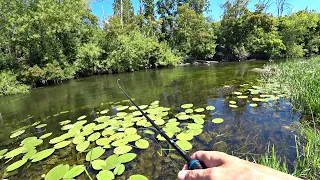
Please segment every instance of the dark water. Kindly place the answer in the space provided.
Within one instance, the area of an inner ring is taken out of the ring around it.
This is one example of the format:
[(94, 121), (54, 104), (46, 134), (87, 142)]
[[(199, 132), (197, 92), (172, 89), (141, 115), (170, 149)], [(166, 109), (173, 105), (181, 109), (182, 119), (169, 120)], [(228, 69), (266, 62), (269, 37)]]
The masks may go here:
[[(219, 150), (241, 157), (253, 158), (258, 154), (264, 154), (269, 144), (274, 144), (278, 152), (290, 162), (294, 159), (295, 151), (294, 131), (289, 126), (300, 117), (292, 111), (292, 106), (284, 99), (271, 103), (261, 103), (255, 108), (248, 106), (248, 99), (238, 100), (239, 108), (233, 109), (229, 107), (228, 100), (235, 100), (231, 93), (241, 88), (239, 85), (247, 83), (255, 84), (259, 75), (249, 70), (253, 68), (260, 68), (266, 63), (262, 61), (223, 63), (206, 66), (191, 66), (166, 69), (149, 70), (122, 74), (96, 76), (68, 81), (61, 85), (52, 86), (33, 90), (26, 94), (4, 97), (0, 97), (0, 111), (2, 118), (0, 116), (0, 150), (6, 148), (13, 149), (19, 146), (20, 141), (29, 136), (33, 135), (38, 137), (43, 134), (53, 132), (52, 136), (43, 142), (43, 148), (49, 148), (48, 141), (52, 138), (62, 134), (61, 127), (58, 122), (69, 119), (75, 122), (80, 115), (87, 115), (89, 120), (93, 120), (96, 116), (95, 112), (111, 107), (106, 103), (121, 101), (125, 99), (118, 88), (116, 83), (117, 79), (121, 79), (121, 83), (128, 94), (135, 99), (138, 104), (149, 104), (158, 99), (161, 106), (169, 107), (174, 110), (178, 109), (182, 104), (192, 103), (197, 107), (205, 107), (213, 104), (216, 108), (213, 114), (207, 114), (207, 121), (204, 125), (204, 133), (192, 140), (193, 148), (189, 153), (199, 150)], [(139, 155), (136, 159), (126, 165), (126, 172), (117, 179), (126, 179), (131, 174), (141, 173), (151, 179), (175, 179), (177, 171), (183, 166), (183, 160), (177, 157), (175, 152), (168, 150), (161, 154), (160, 148), (170, 148), (163, 142), (156, 143), (152, 136), (145, 134), (145, 138), (150, 138), (151, 146), (146, 150), (139, 151), (133, 150)], [(40, 179), (41, 175), (46, 173), (53, 167), (60, 163), (77, 164), (85, 164), (85, 154), (78, 154), (74, 146), (68, 146), (62, 150), (58, 150), (46, 160), (35, 163), (27, 163), (17, 171), (7, 174), (8, 179)], [(22, 127), (30, 125), (38, 120), (49, 125), (43, 129), (27, 128), (26, 133), (16, 138), (10, 139), (11, 132)], [(215, 117), (222, 117), (225, 121), (221, 124), (213, 124), (210, 120)], [(0, 162), (0, 177), (2, 176), (5, 168), (9, 163), (5, 164), (3, 158)], [(93, 176), (98, 173), (87, 165), (88, 172)], [(87, 176), (83, 175), (77, 179), (87, 179)], [(58, 114), (64, 111), (69, 111), (62, 114)], [(227, 85), (231, 87), (223, 87)]]

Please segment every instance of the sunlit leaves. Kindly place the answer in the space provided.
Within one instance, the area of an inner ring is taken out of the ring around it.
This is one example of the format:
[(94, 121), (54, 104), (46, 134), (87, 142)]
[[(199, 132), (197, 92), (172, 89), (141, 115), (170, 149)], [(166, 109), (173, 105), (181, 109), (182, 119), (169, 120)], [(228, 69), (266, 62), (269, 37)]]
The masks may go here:
[(63, 148), (67, 146), (72, 142), (70, 141), (63, 141), (61, 142), (60, 142), (54, 145), (54, 149), (59, 149)]
[(147, 149), (149, 146), (149, 142), (147, 140), (143, 139), (139, 139), (139, 140), (135, 142), (135, 144), (138, 148), (143, 149)]
[(12, 164), (5, 169), (9, 172), (17, 169), (24, 165), (27, 161), (29, 159), (24, 159), (20, 160)]
[(97, 159), (101, 156), (102, 156), (105, 151), (106, 150), (100, 147), (96, 147), (94, 148), (87, 153), (86, 157), (86, 161), (91, 161)]
[(186, 151), (192, 149), (192, 144), (190, 142), (186, 141), (178, 140), (176, 143), (181, 149)]
[(69, 171), (69, 165), (65, 165), (61, 164), (53, 168), (49, 171), (45, 177), (45, 180), (59, 180), (63, 178), (65, 174)]
[(136, 158), (137, 154), (133, 153), (127, 153), (119, 156), (117, 161), (121, 163), (126, 163), (131, 161)]
[(142, 175), (138, 174), (134, 175), (131, 175), (129, 178), (129, 180), (148, 180), (148, 178)]
[(127, 153), (130, 151), (131, 151), (132, 147), (130, 146), (124, 145), (126, 146), (120, 146), (115, 148), (114, 150), (114, 154), (120, 154), (118, 155)]
[(97, 175), (97, 179), (100, 180), (110, 180), (115, 178), (114, 174), (112, 174), (114, 173), (108, 170), (102, 170), (104, 171), (100, 171)]
[(83, 152), (84, 151), (89, 147), (90, 143), (89, 141), (81, 141), (83, 142), (79, 142), (76, 147), (76, 150), (80, 152)]
[(218, 124), (222, 123), (224, 120), (221, 118), (215, 118), (211, 120), (213, 121), (211, 122)]
[(33, 162), (37, 162), (42, 160), (50, 156), (55, 151), (56, 150), (52, 148), (53, 149), (48, 149), (41, 151), (37, 153), (31, 157), (32, 161)]
[(19, 136), (23, 134), (25, 131), (26, 130), (22, 130), (18, 131), (14, 133), (10, 136), (10, 138), (14, 138)]
[(85, 171), (85, 166), (83, 165), (79, 165), (77, 166), (76, 166), (72, 168), (67, 172), (66, 173), (63, 177), (63, 179), (69, 179), (74, 178), (78, 176)]

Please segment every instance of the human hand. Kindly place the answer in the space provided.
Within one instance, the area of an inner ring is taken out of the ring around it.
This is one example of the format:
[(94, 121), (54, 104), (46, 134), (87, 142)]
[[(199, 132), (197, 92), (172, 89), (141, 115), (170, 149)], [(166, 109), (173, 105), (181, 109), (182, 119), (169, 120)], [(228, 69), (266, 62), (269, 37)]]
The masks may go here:
[(238, 158), (221, 152), (215, 151), (198, 151), (192, 155), (192, 159), (198, 159), (206, 165), (207, 169), (197, 170), (187, 170), (187, 165), (184, 166), (183, 170), (179, 172), (178, 177), (179, 180), (235, 180), (233, 179), (242, 180), (246, 180), (269, 179), (300, 179), (295, 177), (281, 172), (262, 165), (257, 164), (247, 161)]

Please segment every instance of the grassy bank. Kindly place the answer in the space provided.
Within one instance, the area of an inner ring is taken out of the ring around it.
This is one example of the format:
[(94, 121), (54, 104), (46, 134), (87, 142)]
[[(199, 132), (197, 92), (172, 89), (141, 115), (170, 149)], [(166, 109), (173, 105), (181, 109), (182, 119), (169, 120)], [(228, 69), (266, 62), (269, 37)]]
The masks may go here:
[(302, 111), (304, 115), (300, 121), (299, 130), (302, 138), (296, 138), (296, 145), (297, 155), (296, 160), (294, 163), (294, 169), (290, 171), (287, 166), (284, 160), (277, 156), (274, 148), (266, 153), (266, 155), (259, 160), (259, 163), (284, 172), (288, 172), (295, 176), (306, 179), (320, 179), (320, 132), (318, 128), (320, 120), (320, 74), (320, 57), (316, 57), (308, 60), (301, 60), (289, 61), (276, 65), (270, 65), (266, 68), (272, 71), (273, 73), (263, 75), (263, 81), (267, 84), (280, 84), (281, 89), (288, 91), (288, 96), (294, 105), (295, 109), (303, 110)]

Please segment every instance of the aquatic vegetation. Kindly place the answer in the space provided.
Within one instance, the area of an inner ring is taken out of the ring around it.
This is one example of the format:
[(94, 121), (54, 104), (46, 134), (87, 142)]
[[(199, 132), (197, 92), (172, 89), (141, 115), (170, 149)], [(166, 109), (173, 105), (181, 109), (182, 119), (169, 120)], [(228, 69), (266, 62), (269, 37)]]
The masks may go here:
[(28, 160), (29, 159), (24, 159), (20, 160), (12, 164), (5, 169), (9, 172), (17, 169), (24, 165)]
[(50, 170), (45, 177), (45, 180), (59, 180), (63, 178), (65, 174), (69, 171), (69, 165), (59, 164), (61, 165), (58, 165)]
[(37, 162), (42, 160), (50, 156), (55, 150), (54, 148), (50, 148), (52, 149), (47, 149), (39, 152), (34, 155), (31, 157), (32, 161), (33, 162)]
[(25, 132), (25, 130), (21, 130), (21, 131), (14, 132), (10, 137), (10, 138), (14, 138), (17, 137), (21, 135)]
[(211, 122), (218, 124), (222, 123), (224, 120), (221, 118), (215, 118), (211, 120), (213, 121)]

